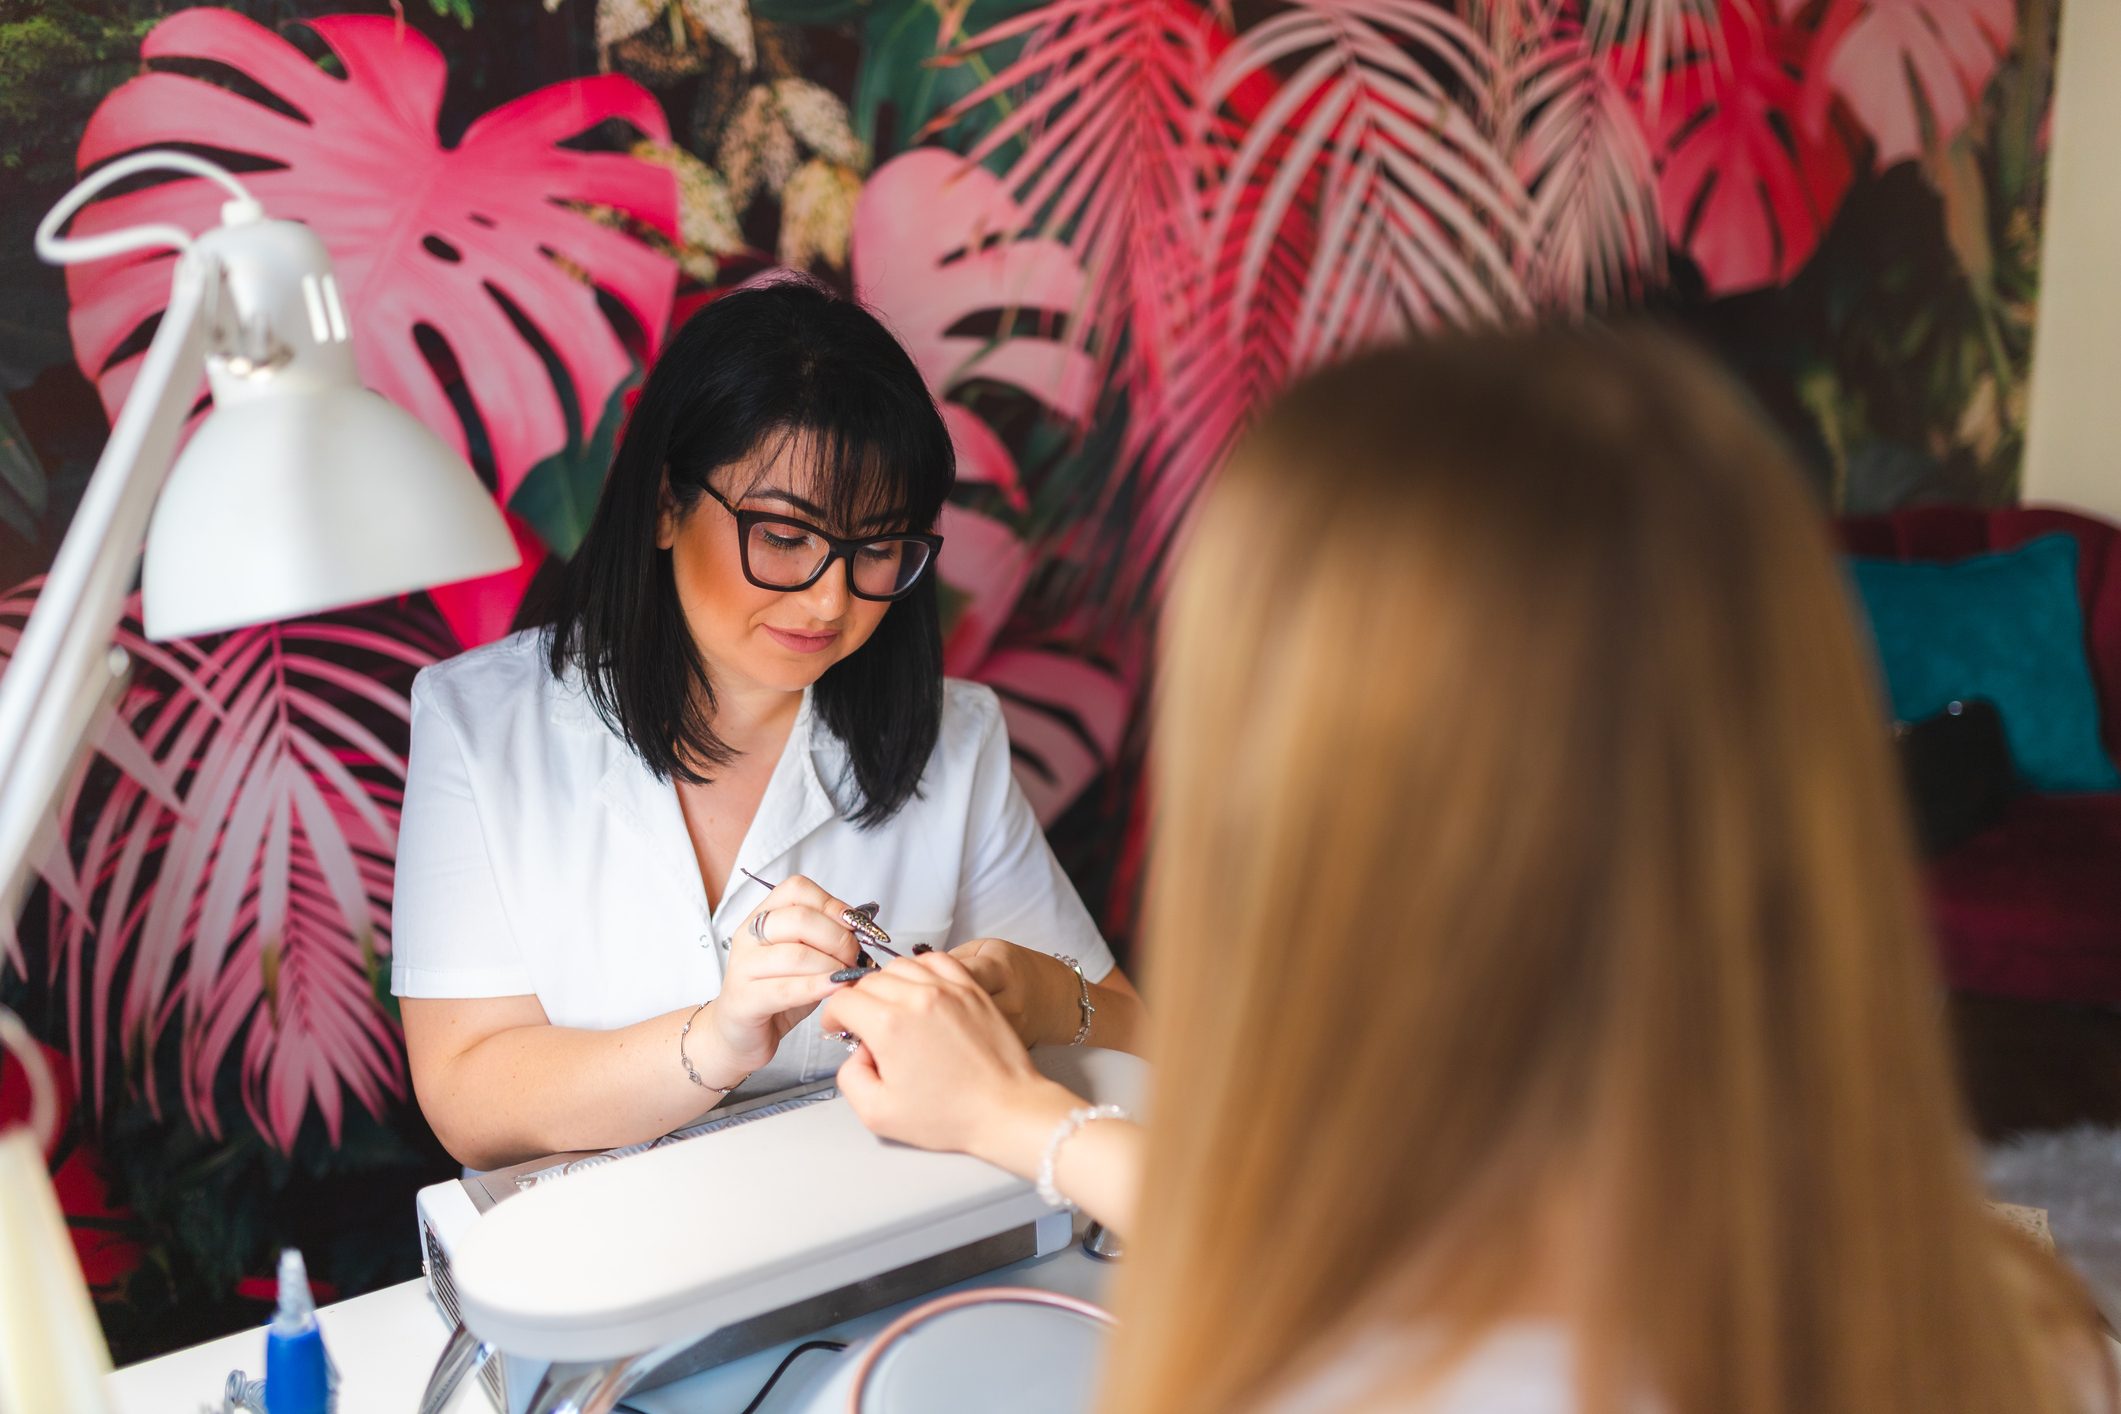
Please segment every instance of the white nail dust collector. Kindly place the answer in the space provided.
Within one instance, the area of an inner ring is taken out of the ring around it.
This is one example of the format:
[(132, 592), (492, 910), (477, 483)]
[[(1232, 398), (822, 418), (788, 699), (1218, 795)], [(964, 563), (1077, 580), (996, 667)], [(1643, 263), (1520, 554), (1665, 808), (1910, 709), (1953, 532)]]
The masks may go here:
[[(1028, 1183), (974, 1158), (918, 1150), (876, 1139), (827, 1082), (713, 1112), (700, 1124), (646, 1145), (596, 1154), (562, 1155), (433, 1186), (418, 1194), (420, 1234), (430, 1291), (456, 1329), (429, 1383), (422, 1414), (442, 1408), (463, 1378), (476, 1369), (500, 1414), (606, 1414), (627, 1392), (653, 1387), (1023, 1259), (1059, 1250), (1072, 1238), (1072, 1216), (1048, 1207)], [(1135, 1056), (1093, 1049), (1051, 1048), (1032, 1052), (1039, 1070), (1095, 1103), (1118, 1103), (1138, 1112), (1146, 1091), (1146, 1065)]]

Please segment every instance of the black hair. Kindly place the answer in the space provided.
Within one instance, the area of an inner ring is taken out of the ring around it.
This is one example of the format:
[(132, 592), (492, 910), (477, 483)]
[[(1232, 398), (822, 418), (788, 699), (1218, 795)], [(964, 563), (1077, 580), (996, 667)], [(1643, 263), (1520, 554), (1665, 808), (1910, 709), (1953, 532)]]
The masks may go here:
[[(671, 556), (655, 543), (665, 480), (681, 521), (698, 509), (710, 476), (784, 437), (815, 458), (819, 473), (812, 498), (841, 534), (881, 509), (904, 513), (908, 531), (931, 529), (955, 480), (955, 459), (947, 430), (914, 361), (873, 313), (806, 278), (784, 278), (726, 294), (687, 321), (662, 350), (629, 417), (585, 539), (554, 587), (543, 618), (551, 627), (549, 666), (556, 677), (573, 665), (597, 711), (659, 778), (703, 784), (736, 753), (715, 734), (713, 689), (677, 598)], [(942, 702), (942, 632), (933, 566), (909, 595), (891, 604), (870, 641), (826, 672), (813, 689), (813, 711), (848, 747), (856, 801), (846, 817), (864, 827), (890, 818), (913, 796), (939, 733)], [(747, 488), (720, 487), (734, 501)]]

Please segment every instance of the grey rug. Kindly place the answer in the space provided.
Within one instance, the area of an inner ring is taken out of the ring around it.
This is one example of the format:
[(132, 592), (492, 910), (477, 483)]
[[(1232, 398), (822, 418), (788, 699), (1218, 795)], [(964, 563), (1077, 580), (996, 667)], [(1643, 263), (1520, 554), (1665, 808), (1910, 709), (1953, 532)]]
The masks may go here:
[(2121, 1129), (2089, 1125), (2061, 1131), (2025, 1135), (1987, 1150), (1986, 1175), (1994, 1196), (2004, 1201), (2046, 1209), (2058, 1251), (2080, 1271), (2109, 1321), (2121, 1328)]

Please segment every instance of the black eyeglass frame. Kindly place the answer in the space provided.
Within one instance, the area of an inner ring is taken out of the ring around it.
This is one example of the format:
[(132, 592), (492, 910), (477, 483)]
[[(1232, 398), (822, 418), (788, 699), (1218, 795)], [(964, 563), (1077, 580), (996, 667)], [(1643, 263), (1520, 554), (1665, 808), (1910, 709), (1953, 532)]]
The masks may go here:
[[(906, 531), (853, 538), (838, 537), (807, 521), (781, 513), (739, 508), (728, 501), (709, 484), (701, 488), (735, 519), (738, 536), (740, 564), (747, 581), (756, 587), (777, 592), (799, 592), (815, 585), (838, 560), (848, 561), (847, 588), (854, 597), (872, 602), (893, 602), (911, 593), (936, 564), (944, 539), (936, 534)], [(830, 547), (813, 573), (798, 585), (772, 584), (755, 575), (749, 562), (749, 537), (752, 527), (764, 523), (793, 527), (822, 539)], [(915, 541), (928, 547), (927, 559), (906, 584), (890, 594), (876, 594), (861, 590), (856, 583), (852, 555), (862, 548), (895, 541)]]

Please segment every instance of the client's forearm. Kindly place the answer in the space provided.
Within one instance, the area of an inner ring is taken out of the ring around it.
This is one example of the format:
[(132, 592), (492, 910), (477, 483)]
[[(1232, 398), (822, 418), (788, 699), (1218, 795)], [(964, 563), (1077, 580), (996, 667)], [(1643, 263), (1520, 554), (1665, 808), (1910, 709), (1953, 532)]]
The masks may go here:
[[(679, 1034), (693, 1010), (688, 1007), (609, 1032), (530, 1024), (495, 1032), (415, 1078), (421, 1108), (445, 1146), (461, 1162), (478, 1169), (502, 1166), (549, 1153), (613, 1147), (652, 1139), (686, 1124), (724, 1097), (689, 1080), (679, 1056)], [(708, 1086), (734, 1085), (743, 1075), (701, 1013), (685, 1037), (686, 1053)]]
[(1064, 1143), (1056, 1158), (1055, 1187), (1098, 1222), (1124, 1236), (1133, 1230), (1146, 1137), (1142, 1127), (1130, 1121), (1110, 1120), (1087, 1124)]
[[(1140, 1126), (1130, 1121), (1100, 1120), (1084, 1124), (1062, 1142), (1055, 1156), (1054, 1186), (1093, 1219), (1123, 1235), (1130, 1231), (1135, 1214), (1146, 1135)], [(1035, 1179), (1055, 1133), (1070, 1111), (1088, 1102), (1057, 1085), (1045, 1084), (1025, 1096), (995, 1128), (991, 1137), (979, 1146), (979, 1156), (1027, 1179)]]

